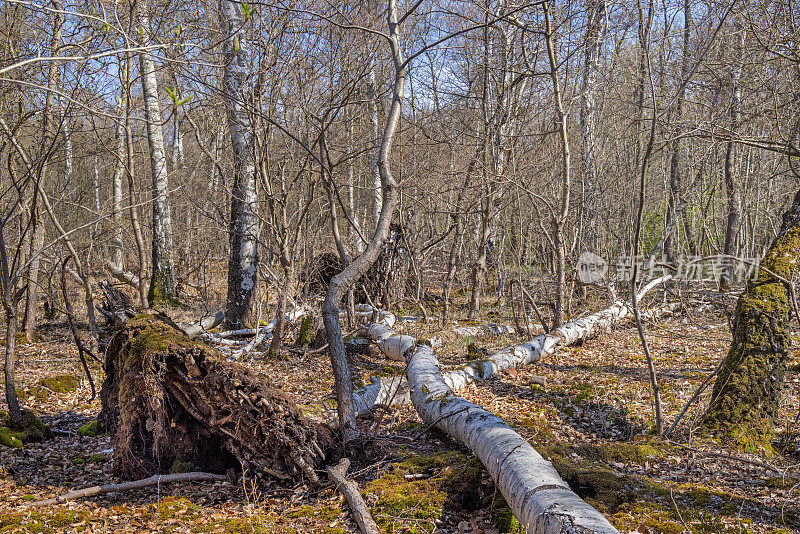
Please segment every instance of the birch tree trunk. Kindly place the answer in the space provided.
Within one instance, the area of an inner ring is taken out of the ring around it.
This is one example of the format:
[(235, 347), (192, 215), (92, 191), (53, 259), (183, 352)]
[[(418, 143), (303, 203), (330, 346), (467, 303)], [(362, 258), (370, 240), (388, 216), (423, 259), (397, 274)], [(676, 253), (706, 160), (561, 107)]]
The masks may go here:
[(578, 497), (560, 477), (550, 462), (544, 459), (529, 443), (497, 416), (455, 395), (442, 374), (438, 358), (431, 347), (409, 336), (396, 336), (390, 328), (376, 325), (378, 346), (386, 344), (386, 349), (402, 355), (408, 365), (406, 373), (410, 387), (410, 399), (425, 423), (435, 426), (469, 448), (484, 465), (516, 517), (527, 533), (566, 533), (616, 533), (617, 531), (600, 513)]
[[(174, 266), (172, 254), (172, 232), (168, 177), (163, 136), (163, 130), (154, 60), (152, 52), (148, 49), (138, 53), (146, 125), (152, 176), (152, 268), (148, 299), (150, 306), (173, 302), (176, 297), (175, 286)], [(145, 46), (150, 44), (149, 15), (149, 6), (147, 0), (141, 0), (137, 15), (137, 23), (142, 36), (142, 42)]]
[(374, 156), (373, 163), (371, 167), (373, 181), (372, 188), (372, 209), (373, 219), (376, 225), (380, 217), (383, 199), (382, 184), (379, 168), (380, 147), (381, 143), (380, 139), (378, 113), (378, 96), (374, 60), (371, 60), (368, 81), (368, 87), (371, 125), (374, 142)]
[[(115, 152), (115, 162), (112, 180), (112, 204), (113, 214), (112, 218), (113, 228), (111, 243), (111, 261), (116, 269), (120, 271), (124, 271), (123, 222), (123, 214), (122, 210), (123, 198), (123, 175), (125, 171), (125, 160), (126, 156), (124, 123), (119, 120), (115, 124), (114, 134), (116, 143)], [(118, 117), (123, 115), (125, 109), (123, 95), (120, 95), (117, 111)]]
[(582, 211), (583, 245), (591, 252), (598, 252), (598, 238), (596, 230), (597, 221), (596, 188), (597, 173), (596, 166), (596, 145), (595, 134), (597, 126), (596, 114), (597, 77), (605, 27), (606, 5), (605, 0), (591, 0), (587, 6), (587, 25), (584, 58), (584, 71), (579, 120), (583, 144), (582, 160), (583, 166), (583, 202)]
[(258, 228), (255, 166), (253, 159), (253, 137), (249, 114), (246, 105), (246, 94), (248, 71), (244, 27), (245, 19), (240, 3), (229, 0), (220, 0), (220, 19), (224, 37), (225, 65), (223, 75), (223, 93), (227, 108), (228, 126), (232, 142), (234, 161), (234, 180), (231, 199), (231, 215), (229, 231), (230, 248), (226, 313), (228, 329), (247, 325), (252, 319), (258, 267), (258, 250), (257, 246)]
[[(444, 371), (443, 379), (450, 389), (457, 391), (476, 381), (485, 380), (503, 370), (537, 362), (554, 353), (560, 348), (583, 342), (609, 329), (614, 325), (633, 316), (630, 304), (618, 299), (609, 307), (597, 313), (572, 321), (549, 333), (540, 335), (524, 343), (509, 347), (497, 352), (486, 359)], [(353, 398), (359, 414), (369, 411), (376, 404), (394, 405), (410, 402), (408, 381), (402, 377), (374, 377), (368, 385), (354, 393)], [(381, 323), (368, 325), (364, 329), (364, 336), (374, 341), (380, 340), (379, 348), (386, 357), (400, 362), (405, 358), (400, 347), (404, 346), (410, 336), (388, 333), (394, 322), (394, 315), (387, 315), (377, 320)], [(639, 301), (654, 287), (672, 278), (667, 276), (649, 282), (638, 294)], [(658, 317), (673, 311), (673, 305), (666, 308), (655, 308), (641, 314), (647, 318)]]
[(404, 63), (400, 40), (397, 7), (397, 0), (388, 0), (388, 41), (395, 71), (392, 98), (378, 154), (378, 166), (383, 194), (381, 209), (375, 230), (363, 253), (356, 258), (339, 273), (332, 278), (322, 308), (323, 319), (327, 335), (332, 366), (334, 373), (338, 415), (343, 439), (346, 443), (355, 440), (358, 436), (356, 425), (351, 376), (345, 353), (339, 316), (339, 307), (343, 297), (356, 280), (365, 274), (377, 259), (389, 234), (390, 224), (399, 201), (399, 189), (390, 167), (390, 158), (392, 145), (400, 116), (404, 94), (406, 67)]

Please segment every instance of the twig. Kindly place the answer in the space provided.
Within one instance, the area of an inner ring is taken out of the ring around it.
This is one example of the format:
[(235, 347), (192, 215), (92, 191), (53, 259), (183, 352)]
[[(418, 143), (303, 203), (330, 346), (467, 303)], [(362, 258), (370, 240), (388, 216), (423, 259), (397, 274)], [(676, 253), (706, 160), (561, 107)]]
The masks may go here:
[(28, 506), (46, 506), (86, 497), (143, 488), (155, 485), (180, 482), (203, 481), (224, 481), (229, 479), (223, 475), (200, 472), (190, 472), (165, 475), (155, 475), (148, 478), (135, 481), (99, 486), (95, 486), (69, 492), (54, 498), (33, 502)]
[(724, 361), (722, 359), (715, 369), (700, 385), (681, 411), (673, 423), (664, 435), (669, 436), (674, 430), (690, 406), (699, 396), (711, 380), (718, 373)]
[(104, 363), (84, 346), (77, 329), (74, 316), (72, 305), (69, 299), (66, 283), (66, 276), (67, 264), (73, 256), (68, 256), (62, 261), (61, 280), (61, 284), (65, 307), (68, 323), (78, 349), (79, 357), (82, 365), (91, 387), (91, 397), (88, 402), (92, 402), (96, 396), (96, 388), (84, 354), (89, 354), (92, 358), (101, 363)]
[(357, 525), (363, 534), (380, 534), (378, 527), (371, 515), (359, 491), (358, 486), (355, 482), (346, 478), (346, 472), (350, 465), (349, 459), (343, 458), (336, 466), (328, 467), (327, 472), (329, 477), (333, 482), (338, 490), (342, 493), (347, 501)]
[(784, 475), (785, 473), (779, 469), (770, 465), (756, 460), (752, 460), (728, 454), (701, 450), (670, 440), (665, 440), (668, 442), (678, 447), (700, 454), (732, 460), (757, 466), (779, 474)]
[(463, 408), (450, 413), (442, 415), (430, 424), (425, 428), (416, 434), (412, 439), (414, 442), (418, 439), (425, 433), (437, 424), (443, 420), (447, 418), (451, 417), (467, 410), (472, 406), (467, 406)]

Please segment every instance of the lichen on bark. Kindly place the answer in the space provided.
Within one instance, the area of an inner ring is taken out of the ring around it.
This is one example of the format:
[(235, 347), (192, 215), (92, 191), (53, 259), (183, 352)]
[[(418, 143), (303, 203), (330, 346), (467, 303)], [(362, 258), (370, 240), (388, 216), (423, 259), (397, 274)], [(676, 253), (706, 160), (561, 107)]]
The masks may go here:
[(780, 232), (763, 258), (757, 279), (749, 282), (736, 307), (733, 328), (733, 340), (717, 377), (709, 406), (703, 420), (703, 428), (706, 433), (749, 452), (772, 452), (771, 444), (787, 367), (790, 342), (789, 325), (792, 313), (789, 290), (785, 281), (793, 281), (800, 252), (800, 191), (798, 191), (791, 208), (785, 214)]

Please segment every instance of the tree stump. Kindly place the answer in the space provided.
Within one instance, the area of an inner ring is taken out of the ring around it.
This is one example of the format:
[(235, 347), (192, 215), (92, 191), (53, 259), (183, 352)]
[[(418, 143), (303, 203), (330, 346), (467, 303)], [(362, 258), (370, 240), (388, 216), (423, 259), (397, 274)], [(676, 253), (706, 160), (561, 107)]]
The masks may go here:
[(114, 474), (126, 479), (136, 479), (168, 471), (176, 462), (189, 463), (197, 470), (220, 473), (230, 468), (244, 468), (250, 476), (317, 482), (316, 469), (321, 468), (328, 454), (336, 449), (331, 430), (303, 417), (289, 399), (265, 385), (264, 380), (241, 365), (225, 361), (220, 353), (204, 344), (190, 339), (166, 319), (151, 315), (138, 315), (127, 322), (110, 343), (105, 364), (106, 379), (101, 390), (102, 409), (98, 421), (113, 434), (114, 456)]

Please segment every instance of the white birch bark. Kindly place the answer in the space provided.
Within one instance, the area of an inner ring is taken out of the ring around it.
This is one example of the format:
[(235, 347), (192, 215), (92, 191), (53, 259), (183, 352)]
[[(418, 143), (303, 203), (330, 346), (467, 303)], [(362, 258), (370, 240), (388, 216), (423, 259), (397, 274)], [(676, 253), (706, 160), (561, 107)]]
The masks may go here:
[[(572, 345), (591, 338), (609, 329), (615, 324), (634, 315), (628, 303), (618, 300), (612, 306), (594, 314), (568, 323), (548, 334), (542, 334), (524, 343), (504, 349), (483, 360), (473, 361), (461, 367), (445, 371), (441, 377), (450, 390), (459, 391), (475, 381), (485, 380), (503, 370), (536, 362), (552, 354), (561, 347)], [(401, 377), (373, 377), (371, 383), (353, 394), (356, 411), (360, 414), (370, 410), (376, 404), (402, 404), (409, 401), (407, 381)], [(384, 323), (365, 325), (364, 336), (377, 343), (380, 350), (387, 358), (399, 361), (405, 360), (404, 351), (412, 337), (398, 334)], [(639, 293), (639, 301), (653, 288), (672, 277), (666, 276), (649, 282)], [(642, 315), (663, 313), (659, 307)]]
[(407, 372), (411, 401), (425, 423), (432, 424), (469, 448), (484, 465), (495, 482), (515, 516), (528, 533), (616, 533), (617, 531), (603, 516), (574, 493), (558, 474), (550, 462), (544, 459), (529, 443), (497, 416), (455, 395), (441, 371), (439, 362), (432, 348), (408, 336), (397, 336), (386, 326), (374, 325), (373, 334), (381, 331), (378, 343), (381, 348), (402, 353), (408, 364)]
[(373, 220), (377, 223), (380, 216), (382, 204), (382, 185), (379, 171), (378, 162), (381, 140), (379, 132), (378, 113), (378, 99), (374, 60), (370, 65), (370, 69), (368, 81), (368, 85), (371, 125), (374, 142), (374, 154), (371, 167), (373, 183), (372, 186), (372, 208)]
[(483, 324), (483, 325), (459, 327), (455, 329), (455, 333), (463, 337), (474, 337), (484, 335), (492, 335), (496, 336), (514, 334), (516, 331), (513, 326), (494, 324), (494, 323)]
[(64, 156), (65, 160), (64, 175), (64, 184), (68, 189), (71, 184), (71, 179), (73, 172), (73, 148), (71, 127), (69, 119), (65, 111), (62, 119), (63, 123), (64, 137)]
[(253, 137), (249, 114), (247, 110), (245, 91), (248, 86), (248, 70), (243, 27), (245, 20), (240, 3), (229, 0), (220, 0), (220, 19), (224, 37), (225, 66), (223, 76), (223, 93), (227, 108), (228, 124), (232, 142), (234, 161), (234, 180), (231, 199), (231, 219), (229, 232), (230, 248), (226, 315), (229, 327), (241, 326), (246, 323), (251, 313), (255, 294), (258, 262), (257, 236), (258, 230), (255, 165), (253, 159)]
[[(153, 55), (150, 50), (144, 50), (139, 53), (140, 76), (144, 103), (145, 118), (152, 175), (152, 196), (153, 200), (152, 219), (152, 265), (151, 280), (148, 296), (150, 305), (169, 301), (175, 298), (174, 265), (172, 255), (172, 234), (168, 176), (166, 162), (161, 111), (159, 101), (157, 80)], [(144, 45), (150, 45), (148, 2), (143, 0), (137, 14), (137, 21)]]
[[(119, 119), (115, 125), (115, 138), (116, 144), (114, 172), (112, 179), (113, 229), (111, 247), (111, 261), (117, 271), (124, 271), (123, 226), (122, 218), (123, 218), (122, 206), (123, 200), (123, 175), (125, 171), (125, 163), (126, 153), (124, 133), (124, 124)], [(120, 97), (117, 114), (119, 117), (124, 113), (124, 99)]]

